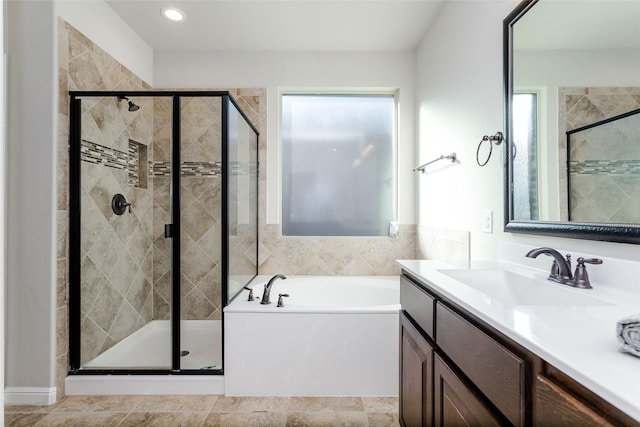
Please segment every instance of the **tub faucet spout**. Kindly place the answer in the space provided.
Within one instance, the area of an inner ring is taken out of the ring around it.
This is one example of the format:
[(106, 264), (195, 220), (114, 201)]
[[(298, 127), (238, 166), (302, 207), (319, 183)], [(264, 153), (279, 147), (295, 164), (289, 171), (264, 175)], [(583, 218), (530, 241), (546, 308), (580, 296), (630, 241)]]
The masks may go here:
[(543, 254), (553, 257), (554, 261), (548, 280), (554, 281), (563, 284), (574, 286), (574, 281), (571, 269), (570, 255), (566, 255), (566, 259), (557, 251), (548, 247), (542, 247), (531, 250), (525, 255), (530, 258), (536, 258), (538, 255)]
[(264, 291), (260, 304), (269, 304), (271, 303), (270, 298), (270, 292), (274, 282), (278, 279), (286, 279), (286, 276), (285, 276), (281, 274), (276, 274), (278, 275), (273, 276), (264, 287)]

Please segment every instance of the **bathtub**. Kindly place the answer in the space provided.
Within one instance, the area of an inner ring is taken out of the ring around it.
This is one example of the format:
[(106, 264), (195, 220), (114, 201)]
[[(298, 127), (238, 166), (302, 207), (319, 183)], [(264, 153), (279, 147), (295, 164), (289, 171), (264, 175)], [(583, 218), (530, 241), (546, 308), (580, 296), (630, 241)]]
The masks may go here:
[[(289, 276), (287, 280), (277, 280), (271, 289), (271, 305), (261, 305), (258, 298), (252, 302), (247, 301), (248, 291), (244, 291), (224, 309), (224, 360), (225, 394), (229, 396), (398, 396), (399, 280), (397, 276)], [(256, 297), (261, 297), (264, 285), (270, 276), (259, 276), (250, 284)], [(284, 299), (285, 307), (276, 307), (279, 293), (288, 293), (289, 297)]]

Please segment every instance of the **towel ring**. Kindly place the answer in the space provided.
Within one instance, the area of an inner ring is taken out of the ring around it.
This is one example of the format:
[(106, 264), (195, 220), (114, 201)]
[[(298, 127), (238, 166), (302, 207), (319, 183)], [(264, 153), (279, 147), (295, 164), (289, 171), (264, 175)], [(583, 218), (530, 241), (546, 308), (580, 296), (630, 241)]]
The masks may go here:
[[(478, 165), (482, 167), (486, 165), (490, 159), (492, 154), (492, 150), (493, 144), (500, 145), (503, 140), (503, 136), (502, 132), (498, 131), (495, 135), (484, 135), (478, 145), (476, 154), (476, 158)], [(489, 154), (484, 162), (480, 162), (479, 156), (480, 150), (482, 146), (485, 141), (489, 141)]]

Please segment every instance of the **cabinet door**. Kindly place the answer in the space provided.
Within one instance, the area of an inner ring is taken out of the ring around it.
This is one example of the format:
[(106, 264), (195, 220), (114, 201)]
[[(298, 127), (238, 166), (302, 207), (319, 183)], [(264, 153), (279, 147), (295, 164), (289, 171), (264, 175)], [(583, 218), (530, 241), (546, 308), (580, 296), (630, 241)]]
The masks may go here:
[(409, 427), (433, 426), (433, 376), (433, 349), (403, 313), (400, 314), (400, 395), (399, 414), (401, 425)]
[(500, 422), (484, 404), (448, 366), (436, 355), (434, 359), (434, 388), (435, 406), (434, 410), (435, 420), (435, 425), (441, 427), (474, 426), (501, 426)]

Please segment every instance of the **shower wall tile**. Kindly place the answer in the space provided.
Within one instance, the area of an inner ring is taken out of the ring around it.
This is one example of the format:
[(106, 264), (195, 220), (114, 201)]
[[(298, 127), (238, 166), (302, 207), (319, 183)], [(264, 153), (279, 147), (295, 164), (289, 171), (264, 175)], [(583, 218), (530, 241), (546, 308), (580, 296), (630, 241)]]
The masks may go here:
[(56, 329), (56, 357), (60, 357), (66, 353), (65, 346), (65, 342), (68, 336), (68, 310), (63, 306), (56, 308), (56, 324), (62, 326)]
[[(143, 262), (151, 245), (151, 237), (142, 224), (150, 222), (152, 217), (151, 197), (144, 195), (148, 190), (128, 187), (126, 171), (109, 168), (102, 164), (82, 162), (82, 171), (93, 171), (85, 174), (94, 177), (95, 185), (90, 189), (83, 189), (82, 196), (83, 204), (89, 207), (83, 211), (82, 269), (82, 312), (85, 318), (85, 333), (97, 334), (95, 338), (83, 335), (82, 346), (82, 363), (86, 362), (151, 319), (144, 309), (144, 304), (151, 291), (151, 285), (146, 278), (151, 276), (150, 265)], [(121, 192), (133, 204), (133, 212), (116, 216), (110, 209), (110, 195)], [(100, 345), (94, 346), (97, 341)]]
[[(59, 99), (58, 112), (69, 112), (69, 98), (68, 94), (69, 88), (69, 84), (68, 79), (64, 78), (59, 78)], [(63, 66), (59, 64), (59, 70), (58, 68), (59, 75), (64, 75), (65, 77), (68, 73), (67, 66), (66, 62)]]
[[(56, 298), (56, 308), (65, 308), (68, 301), (68, 291), (65, 285), (67, 278), (67, 266), (66, 259), (62, 258), (58, 258), (57, 263), (57, 275)], [(61, 351), (60, 347), (57, 351)]]
[[(68, 180), (68, 139), (69, 113), (68, 104), (62, 100), (68, 99), (68, 50), (69, 40), (68, 33), (64, 27), (64, 21), (58, 19), (58, 44), (59, 90), (57, 149), (57, 163), (56, 167), (57, 173), (57, 210), (56, 215), (58, 219), (68, 223), (68, 191), (69, 187)], [(68, 327), (56, 321), (56, 332), (62, 334), (62, 339), (57, 340), (56, 347), (56, 385), (58, 396), (64, 396), (64, 379), (68, 371)], [(57, 255), (56, 309), (68, 310), (68, 266), (67, 253)], [(56, 229), (57, 239), (68, 238), (68, 228), (58, 229), (60, 223), (59, 221)]]

